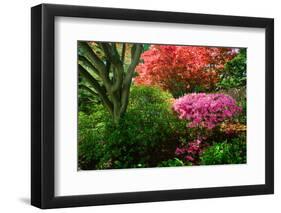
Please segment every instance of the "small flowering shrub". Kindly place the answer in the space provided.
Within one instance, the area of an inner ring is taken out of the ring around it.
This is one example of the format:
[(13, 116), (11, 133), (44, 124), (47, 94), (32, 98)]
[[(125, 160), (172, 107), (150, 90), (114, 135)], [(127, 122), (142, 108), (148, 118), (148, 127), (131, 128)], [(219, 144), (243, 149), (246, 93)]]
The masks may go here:
[(233, 98), (227, 95), (223, 94), (214, 94), (196, 93), (192, 93), (176, 99), (173, 105), (173, 110), (178, 114), (179, 118), (185, 120), (189, 121), (188, 127), (192, 128), (197, 127), (203, 127), (208, 129), (212, 129), (224, 121), (232, 118), (241, 112), (241, 109)]
[[(231, 96), (224, 94), (191, 93), (175, 100), (173, 104), (173, 109), (178, 115), (179, 119), (189, 121), (187, 126), (189, 130), (191, 138), (181, 144), (175, 151), (175, 155), (180, 159), (193, 165), (204, 164), (211, 164), (208, 160), (212, 161), (216, 156), (213, 148), (207, 148), (213, 146), (212, 137), (222, 134), (227, 137), (226, 133), (220, 131), (223, 129), (218, 127), (224, 126), (225, 122), (231, 120), (243, 110), (238, 105)], [(224, 144), (218, 148), (222, 149), (222, 152), (233, 149), (232, 145), (224, 145)], [(218, 164), (220, 164), (231, 160), (225, 160), (225, 155), (221, 154), (223, 159), (218, 160)], [(205, 153), (202, 158), (202, 154), (207, 150), (211, 150)]]
[(192, 140), (187, 143), (185, 143), (181, 144), (181, 146), (176, 148), (175, 153), (175, 154), (178, 158), (183, 160), (184, 162), (192, 164), (198, 164), (200, 157), (200, 156), (203, 152), (204, 149), (210, 145), (206, 142), (206, 138), (204, 136), (203, 138), (199, 138)]
[(186, 161), (195, 163), (198, 159), (199, 155), (202, 151), (202, 140), (200, 139), (195, 139), (197, 140), (190, 141), (187, 146), (180, 148), (178, 147), (175, 152), (175, 155), (182, 159)]

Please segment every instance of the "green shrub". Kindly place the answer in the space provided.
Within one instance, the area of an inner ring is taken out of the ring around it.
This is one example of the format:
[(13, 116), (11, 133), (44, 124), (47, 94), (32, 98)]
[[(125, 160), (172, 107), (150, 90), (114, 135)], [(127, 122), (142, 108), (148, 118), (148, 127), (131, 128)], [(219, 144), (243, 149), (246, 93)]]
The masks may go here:
[(111, 119), (109, 114), (104, 110), (102, 105), (97, 104), (92, 106), (93, 113), (89, 115), (84, 112), (79, 112), (78, 123), (79, 126), (78, 131), (78, 160), (80, 169), (87, 169), (96, 168), (98, 164), (104, 153), (104, 139), (106, 123)]
[(228, 164), (241, 164), (246, 163), (246, 143), (245, 138), (246, 137), (243, 136), (235, 138), (229, 140), (229, 141), (226, 140), (222, 142), (215, 143), (211, 146), (205, 149), (203, 152), (200, 157), (200, 164), (203, 165), (207, 165)]
[(157, 166), (162, 167), (175, 167), (179, 166), (192, 165), (187, 162), (184, 162), (181, 160), (177, 158), (172, 158), (174, 159), (165, 160), (167, 161), (163, 161)]
[(220, 76), (221, 80), (218, 84), (218, 88), (223, 89), (235, 88), (240, 87), (246, 86), (246, 79), (247, 59), (247, 49), (245, 48), (241, 48), (240, 51), (236, 57), (235, 57), (230, 61), (225, 64), (224, 69)]
[(165, 92), (158, 88), (143, 86), (135, 86), (137, 87), (132, 87), (128, 109), (125, 115), (117, 127), (111, 124), (106, 130), (109, 130), (106, 144), (108, 156), (106, 157), (112, 161), (113, 167), (118, 168), (145, 167), (151, 167), (156, 166), (159, 162), (172, 156), (173, 156), (177, 141), (180, 134), (185, 128), (184, 122), (179, 122), (171, 109), (171, 102), (172, 97), (169, 93)]
[[(178, 139), (185, 130), (186, 126), (185, 122), (179, 121), (173, 113), (171, 109), (171, 101), (172, 97), (169, 93), (165, 92), (158, 88), (143, 86), (133, 86), (131, 90), (130, 100), (126, 114), (120, 121), (119, 125), (115, 125), (105, 111), (102, 106), (93, 111), (92, 115), (87, 118), (83, 117), (83, 115), (79, 115), (79, 158), (85, 161), (79, 160), (85, 165), (84, 168), (93, 169), (120, 168), (153, 167), (158, 165), (161, 161), (173, 158)], [(88, 126), (84, 123), (89, 123)]]
[(246, 96), (245, 98), (241, 98), (241, 100), (239, 100), (239, 104), (242, 108), (242, 112), (238, 117), (238, 121), (241, 123), (246, 124), (247, 122), (247, 101)]

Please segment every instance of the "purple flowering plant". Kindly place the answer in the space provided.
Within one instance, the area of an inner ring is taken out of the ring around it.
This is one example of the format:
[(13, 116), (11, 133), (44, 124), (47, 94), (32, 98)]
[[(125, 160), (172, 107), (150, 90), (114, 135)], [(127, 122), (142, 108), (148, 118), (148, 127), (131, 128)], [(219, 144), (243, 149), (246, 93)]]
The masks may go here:
[[(197, 135), (195, 135), (196, 139), (189, 141), (188, 144), (184, 144), (183, 146), (176, 149), (175, 154), (179, 157), (189, 162), (196, 163), (196, 160), (198, 160), (200, 154), (205, 146), (209, 146), (206, 142), (208, 129), (211, 130), (227, 120), (231, 120), (234, 116), (239, 114), (243, 110), (237, 104), (235, 100), (231, 96), (224, 94), (214, 93), (216, 94), (196, 93), (191, 93), (179, 98), (174, 101), (172, 108), (177, 114), (180, 119), (188, 121), (187, 127), (193, 129)], [(201, 131), (205, 129), (206, 131)]]
[(222, 123), (222, 122), (232, 118), (236, 115), (240, 113), (242, 109), (237, 104), (235, 100), (230, 96), (225, 94), (221, 94), (191, 93), (177, 99), (175, 101), (173, 104), (173, 109), (178, 115), (180, 119), (186, 120), (189, 122), (188, 127), (192, 128), (197, 127), (201, 127), (209, 129), (212, 129)]

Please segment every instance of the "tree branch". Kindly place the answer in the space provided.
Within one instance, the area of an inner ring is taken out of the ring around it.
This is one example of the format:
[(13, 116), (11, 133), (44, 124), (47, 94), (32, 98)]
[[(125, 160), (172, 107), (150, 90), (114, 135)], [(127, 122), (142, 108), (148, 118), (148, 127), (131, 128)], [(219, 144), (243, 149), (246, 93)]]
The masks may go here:
[(112, 58), (112, 57), (109, 43), (99, 42), (97, 42), (97, 43), (103, 51), (106, 57), (110, 62)]
[[(99, 60), (95, 62), (91, 62), (91, 60), (94, 60), (93, 58), (95, 55), (95, 54), (91, 49), (87, 43), (85, 46), (85, 44), (81, 42), (81, 47), (84, 51), (82, 56), (79, 56), (79, 64), (89, 72), (92, 69), (102, 80), (107, 90), (109, 90), (111, 86), (111, 83), (109, 78), (109, 74), (107, 71), (108, 68), (107, 65), (102, 62), (99, 58), (95, 59), (95, 60)], [(95, 66), (100, 66), (97, 64), (101, 64), (102, 68), (100, 69)], [(92, 59), (89, 58), (91, 58), (89, 55), (93, 56)], [(96, 64), (93, 64), (94, 63)]]
[(79, 56), (78, 59), (78, 64), (80, 65), (90, 73), (93, 72), (99, 76), (100, 76), (100, 74), (98, 70), (83, 56)]
[(99, 42), (100, 47), (104, 50), (104, 52), (107, 58), (112, 64), (114, 66), (113, 71), (113, 73), (115, 81), (114, 81), (112, 86), (110, 89), (110, 90), (113, 94), (115, 92), (122, 87), (123, 77), (124, 70), (122, 62), (120, 61), (120, 57), (117, 50), (116, 45), (115, 43), (112, 44)]
[(124, 66), (125, 62), (124, 60), (125, 60), (126, 47), (126, 43), (123, 43), (122, 47), (122, 51), (121, 60)]
[(88, 70), (84, 69), (81, 65), (78, 65), (79, 72), (85, 79), (86, 80), (91, 84), (101, 99), (104, 104), (112, 114), (113, 112), (113, 105), (109, 99), (108, 98), (106, 93), (106, 89), (98, 83), (98, 82), (91, 74), (86, 71)]
[(80, 86), (79, 84), (79, 88), (83, 89), (87, 91), (93, 95), (99, 97), (99, 95), (92, 89), (86, 85), (85, 84), (81, 84)]
[[(122, 62), (119, 54), (117, 48), (116, 43), (111, 43), (112, 51), (113, 55), (116, 59), (116, 61), (120, 64), (122, 64)], [(117, 60), (118, 58), (118, 62)]]
[(109, 77), (110, 70), (111, 68), (111, 64), (109, 60), (106, 60), (106, 71)]
[(103, 50), (106, 57), (113, 65), (118, 66), (122, 65), (122, 60), (121, 62), (120, 57), (116, 47), (116, 43), (109, 44), (111, 43), (98, 42), (98, 44)]
[(135, 44), (134, 47), (134, 51), (131, 52), (135, 53), (132, 55), (132, 60), (130, 65), (128, 69), (124, 80), (123, 83), (121, 97), (121, 113), (125, 113), (128, 104), (129, 98), (130, 87), (135, 68), (137, 65), (139, 61), (140, 56), (142, 51), (142, 45), (138, 44)]
[(96, 67), (99, 72), (104, 72), (105, 70), (105, 66), (102, 60), (96, 55), (92, 49), (88, 44), (89, 43), (80, 41), (79, 43), (78, 41), (78, 46), (80, 54), (81, 55), (88, 59), (93, 65), (95, 67)]
[(136, 44), (134, 45), (135, 47), (135, 51), (131, 51), (135, 53), (132, 55), (132, 59), (131, 63), (128, 68), (123, 84), (123, 86), (125, 86), (131, 83), (132, 78), (134, 73), (135, 68), (137, 65), (139, 61), (140, 56), (142, 51), (142, 45), (140, 44)]

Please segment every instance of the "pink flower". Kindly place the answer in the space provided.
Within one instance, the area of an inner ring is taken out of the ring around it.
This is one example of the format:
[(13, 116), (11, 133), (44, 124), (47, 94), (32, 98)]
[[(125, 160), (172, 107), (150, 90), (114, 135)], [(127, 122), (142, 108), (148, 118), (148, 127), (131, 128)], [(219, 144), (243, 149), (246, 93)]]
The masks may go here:
[(194, 93), (186, 95), (175, 100), (173, 104), (173, 109), (178, 115), (180, 119), (189, 121), (188, 127), (192, 128), (200, 126), (206, 128), (211, 129), (215, 127), (225, 120), (230, 119), (234, 116), (241, 112), (241, 108), (237, 105), (235, 100), (231, 97), (227, 95), (223, 94), (216, 94)]
[(185, 153), (185, 148), (177, 148), (175, 152), (176, 155), (181, 155)]
[(191, 156), (187, 156), (184, 158), (188, 161), (192, 161), (190, 162), (194, 161), (194, 158)]
[(194, 140), (189, 142), (185, 147), (179, 148), (176, 149), (175, 154), (179, 157), (187, 161), (193, 162), (193, 164), (197, 160), (199, 155), (202, 151), (202, 149), (204, 146), (204, 144), (202, 144), (202, 139), (200, 138)]

